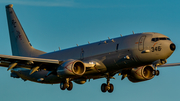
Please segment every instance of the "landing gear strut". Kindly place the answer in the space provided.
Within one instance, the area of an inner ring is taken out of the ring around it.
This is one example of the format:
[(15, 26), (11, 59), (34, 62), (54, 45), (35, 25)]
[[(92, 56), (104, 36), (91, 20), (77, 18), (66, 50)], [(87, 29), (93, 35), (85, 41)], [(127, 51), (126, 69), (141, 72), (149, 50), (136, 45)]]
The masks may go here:
[(164, 64), (168, 61), (165, 59), (159, 59), (157, 60), (152, 63), (155, 69), (153, 73), (154, 75), (159, 76), (160, 73), (158, 69), (157, 71), (157, 66), (159, 66)]
[(112, 93), (114, 89), (114, 88), (113, 84), (110, 84), (110, 78), (108, 76), (107, 80), (107, 84), (105, 83), (104, 82), (101, 86), (101, 91), (105, 93), (107, 91), (110, 93)]
[(73, 86), (73, 83), (70, 81), (69, 80), (67, 77), (66, 81), (60, 83), (60, 88), (61, 90), (65, 90), (67, 87), (67, 90), (70, 90), (68, 91), (72, 90)]

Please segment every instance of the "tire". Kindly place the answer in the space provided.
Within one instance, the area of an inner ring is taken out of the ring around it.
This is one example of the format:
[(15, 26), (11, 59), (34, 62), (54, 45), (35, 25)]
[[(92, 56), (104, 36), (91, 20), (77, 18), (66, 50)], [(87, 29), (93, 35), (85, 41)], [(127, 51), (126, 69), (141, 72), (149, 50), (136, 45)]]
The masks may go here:
[(159, 70), (156, 70), (156, 76), (159, 76), (160, 73)]
[(71, 82), (69, 82), (69, 87), (66, 89), (70, 91), (70, 89), (71, 91), (73, 87), (73, 83)]
[(107, 90), (107, 84), (103, 83), (101, 86), (101, 91), (105, 93)]
[(114, 88), (113, 84), (108, 85), (110, 86), (110, 89), (107, 91), (110, 93), (112, 93), (114, 89)]
[(63, 81), (61, 84), (60, 82), (60, 88), (61, 90), (65, 90), (66, 89), (66, 85)]

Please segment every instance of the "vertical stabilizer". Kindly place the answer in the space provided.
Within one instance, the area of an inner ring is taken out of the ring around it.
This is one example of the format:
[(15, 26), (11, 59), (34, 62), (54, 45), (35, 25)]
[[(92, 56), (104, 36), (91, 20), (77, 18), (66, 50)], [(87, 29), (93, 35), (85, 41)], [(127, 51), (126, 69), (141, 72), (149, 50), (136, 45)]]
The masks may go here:
[(21, 56), (36, 57), (40, 55), (46, 53), (44, 52), (33, 48), (28, 39), (18, 19), (13, 9), (13, 5), (11, 4), (6, 6), (6, 11), (8, 23), (9, 31), (10, 38), (12, 51), (12, 54), (17, 56)]

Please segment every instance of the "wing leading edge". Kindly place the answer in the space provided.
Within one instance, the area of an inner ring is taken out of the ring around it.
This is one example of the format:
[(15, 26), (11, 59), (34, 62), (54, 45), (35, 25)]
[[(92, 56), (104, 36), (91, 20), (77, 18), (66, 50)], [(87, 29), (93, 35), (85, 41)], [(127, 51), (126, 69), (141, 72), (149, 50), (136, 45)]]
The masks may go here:
[(39, 69), (39, 68), (44, 69), (51, 71), (56, 69), (57, 67), (63, 63), (63, 61), (56, 60), (52, 59), (36, 58), (28, 57), (16, 56), (4, 55), (0, 55), (0, 66), (7, 67), (9, 68), (6, 70), (10, 70), (14, 68), (15, 67), (19, 67), (24, 68), (31, 69), (30, 75)]
[(170, 64), (165, 64), (157, 67), (167, 67), (176, 66), (180, 66), (180, 63), (168, 63)]

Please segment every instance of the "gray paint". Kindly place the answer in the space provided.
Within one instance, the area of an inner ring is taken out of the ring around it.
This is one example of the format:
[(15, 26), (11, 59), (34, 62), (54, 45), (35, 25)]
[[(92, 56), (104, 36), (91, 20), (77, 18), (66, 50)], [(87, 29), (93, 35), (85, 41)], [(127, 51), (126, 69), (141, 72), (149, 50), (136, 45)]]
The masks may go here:
[[(137, 68), (137, 67), (145, 65), (149, 65), (153, 63), (155, 61), (161, 59), (167, 59), (173, 52), (170, 48), (170, 44), (172, 44), (173, 43), (169, 40), (162, 40), (155, 42), (151, 41), (152, 38), (161, 37), (166, 37), (167, 39), (167, 36), (157, 33), (150, 32), (144, 33), (134, 34), (122, 37), (114, 38), (113, 40), (111, 39), (106, 40), (94, 43), (81, 46), (79, 46), (67, 49), (49, 53), (45, 53), (45, 52), (34, 49), (30, 44), (24, 31), (18, 19), (15, 14), (13, 9), (11, 5), (7, 5), (6, 8), (8, 23), (11, 43), (12, 51), (13, 55), (33, 57), (48, 59), (52, 59), (61, 61), (65, 61), (69, 59), (81, 60), (82, 62), (86, 63), (91, 62), (95, 62), (99, 64), (96, 68), (90, 68), (90, 70), (86, 71), (84, 75), (79, 78), (92, 78), (94, 79), (104, 77), (105, 74), (108, 73), (113, 76), (114, 75), (120, 71), (127, 69)], [(38, 82), (37, 80), (46, 76), (49, 71), (43, 70), (38, 71), (29, 76), (29, 73), (31, 68), (26, 69), (22, 68), (15, 68), (11, 70), (23, 79), (26, 79), (31, 81)], [(52, 76), (46, 77), (44, 81), (39, 83), (57, 83), (61, 82), (65, 80), (65, 78), (56, 76), (54, 75), (50, 75)], [(160, 51), (156, 51), (152, 52), (152, 48), (158, 47), (159, 45), (162, 49)], [(3, 66), (7, 67), (9, 63), (1, 63), (0, 65)], [(45, 65), (45, 68), (52, 68), (56, 65), (52, 65), (52, 67), (47, 67)], [(127, 55), (130, 59), (126, 59)], [(147, 53), (142, 52), (147, 50)], [(28, 57), (26, 61), (29, 61)], [(16, 59), (20, 62), (21, 60)], [(49, 66), (51, 65), (46, 65)]]
[(31, 46), (31, 44), (28, 39), (18, 19), (12, 7), (11, 6), (13, 5), (9, 5), (7, 6), (6, 7), (6, 11), (8, 23), (9, 32), (11, 44), (12, 52), (12, 54), (18, 56), (22, 56), (35, 57), (45, 53), (45, 52), (35, 49)]

